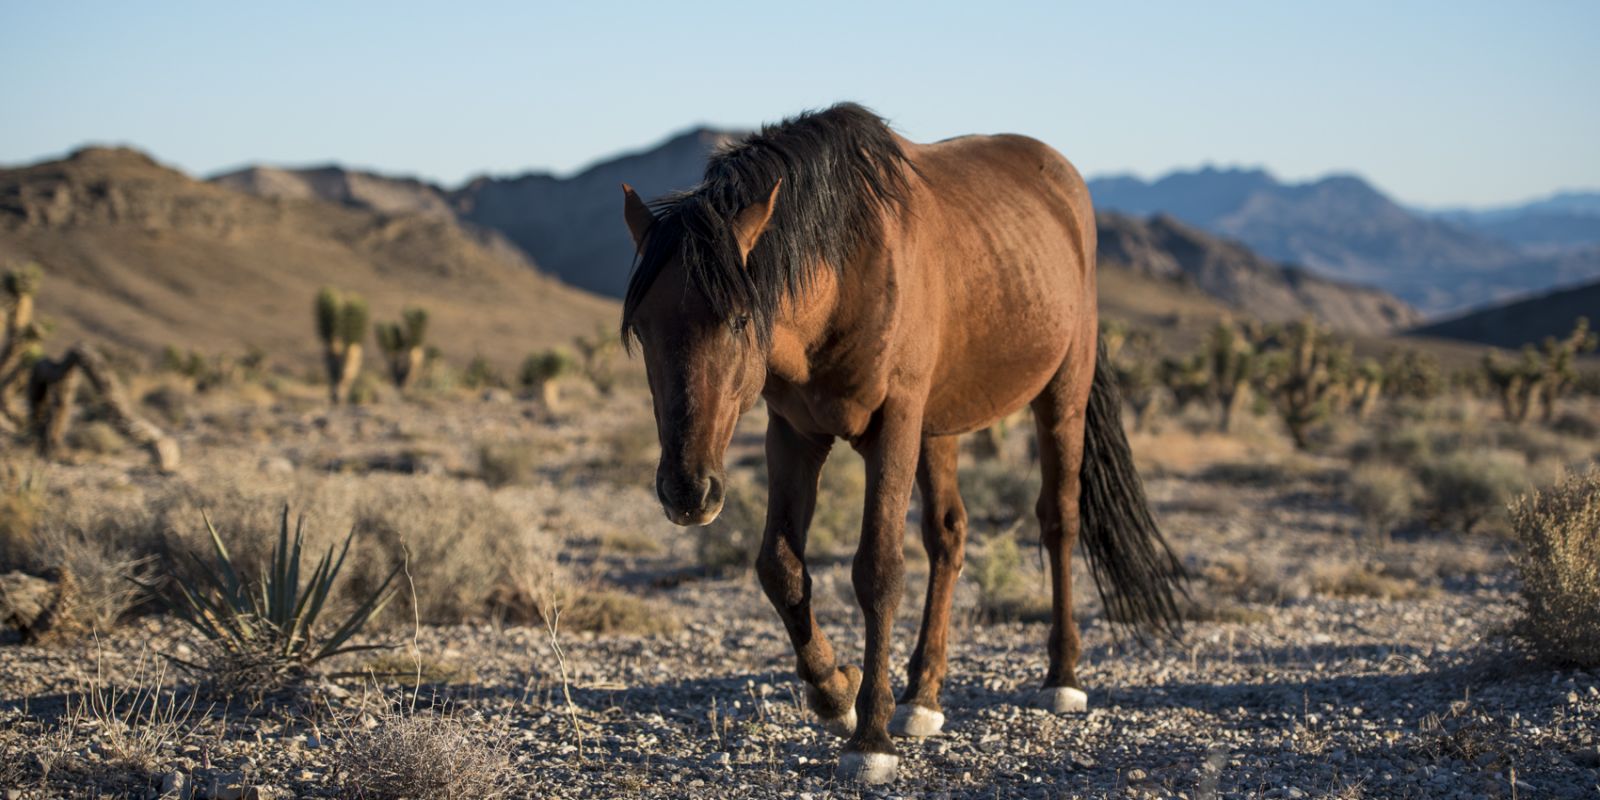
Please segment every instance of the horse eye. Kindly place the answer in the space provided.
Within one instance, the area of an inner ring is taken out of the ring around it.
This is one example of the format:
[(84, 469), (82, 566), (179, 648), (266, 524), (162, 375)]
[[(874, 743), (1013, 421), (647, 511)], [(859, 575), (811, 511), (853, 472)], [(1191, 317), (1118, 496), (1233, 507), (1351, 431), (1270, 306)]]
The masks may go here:
[(751, 320), (748, 315), (739, 315), (730, 320), (730, 327), (734, 333), (742, 333)]

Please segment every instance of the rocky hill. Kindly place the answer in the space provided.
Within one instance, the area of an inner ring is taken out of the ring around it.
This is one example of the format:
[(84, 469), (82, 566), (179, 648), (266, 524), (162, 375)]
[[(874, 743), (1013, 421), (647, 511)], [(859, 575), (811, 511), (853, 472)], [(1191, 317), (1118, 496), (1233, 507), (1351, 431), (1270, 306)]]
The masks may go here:
[(1551, 292), (1538, 296), (1479, 310), (1419, 328), (1413, 332), (1418, 335), (1460, 340), (1511, 348), (1542, 341), (1546, 336), (1561, 336), (1571, 331), (1578, 317), (1588, 317), (1592, 325), (1600, 325), (1600, 280), (1579, 287)]
[(701, 179), (707, 157), (714, 149), (738, 138), (742, 133), (697, 129), (674, 137), (649, 150), (604, 161), (567, 178), (544, 173), (532, 173), (510, 178), (478, 178), (450, 196), (461, 219), (502, 232), (553, 274), (572, 285), (614, 297), (623, 295), (635, 248), (621, 217), (621, 184), (626, 181), (647, 198), (695, 185)]
[(446, 354), (464, 359), (480, 352), (509, 364), (533, 347), (552, 344), (615, 321), (615, 303), (566, 286), (536, 270), (522, 252), (495, 233), (464, 226), (447, 214), (378, 212), (355, 203), (339, 205), (287, 191), (265, 198), (193, 179), (133, 150), (90, 148), (62, 160), (0, 171), (0, 265), (36, 259), (49, 273), (39, 301), (41, 313), (58, 326), (53, 341), (88, 338), (147, 353), (171, 345), (217, 351), (259, 346), (287, 358), (314, 359), (310, 304), (319, 286), (331, 285), (366, 296), (376, 320), (396, 316), (405, 304), (425, 305), (433, 313), (433, 340)]
[(210, 182), (258, 196), (299, 199), (323, 199), (351, 207), (392, 215), (417, 214), (449, 217), (453, 213), (443, 191), (433, 185), (411, 178), (396, 178), (329, 165), (320, 167), (290, 169), (262, 166), (254, 166), (212, 177)]
[(1323, 276), (1375, 285), (1399, 296), (1428, 313), (1449, 312), (1600, 275), (1600, 251), (1552, 253), (1525, 248), (1499, 237), (1492, 229), (1470, 229), (1456, 221), (1407, 210), (1356, 176), (1341, 175), (1304, 183), (1282, 183), (1263, 170), (1207, 169), (1171, 174), (1150, 183), (1133, 177), (1099, 178), (1089, 183), (1097, 208), (1139, 215), (1167, 213), (1209, 232), (1236, 239), (1268, 259), (1301, 265)]
[(1239, 312), (1268, 321), (1286, 321), (1310, 315), (1340, 330), (1361, 333), (1379, 333), (1412, 326), (1421, 321), (1421, 315), (1406, 303), (1382, 291), (1323, 278), (1303, 270), (1270, 262), (1238, 243), (1210, 235), (1161, 213), (1147, 220), (1106, 212), (1098, 215), (1100, 269), (1123, 268), (1148, 277), (1190, 285)]

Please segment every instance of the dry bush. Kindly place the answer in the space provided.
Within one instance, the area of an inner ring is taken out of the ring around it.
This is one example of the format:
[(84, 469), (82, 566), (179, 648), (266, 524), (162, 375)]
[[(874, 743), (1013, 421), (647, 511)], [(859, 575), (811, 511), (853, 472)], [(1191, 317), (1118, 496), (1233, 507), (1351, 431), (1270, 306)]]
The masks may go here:
[(102, 420), (92, 420), (70, 429), (66, 438), (68, 446), (76, 450), (99, 455), (107, 455), (117, 453), (124, 449), (127, 440), (109, 423)]
[(1517, 627), (1518, 634), (1540, 656), (1552, 661), (1589, 667), (1600, 666), (1600, 468), (1591, 467), (1586, 473), (1572, 475), (1553, 488), (1524, 495), (1511, 508), (1511, 521), (1524, 550), (1516, 562), (1522, 581), (1523, 614)]
[(766, 509), (766, 489), (759, 481), (740, 473), (730, 473), (726, 484), (723, 508), (717, 519), (708, 525), (692, 529), (697, 563), (702, 567), (715, 573), (724, 574), (741, 571), (752, 566), (759, 549), (764, 530)]
[(961, 494), (970, 519), (997, 527), (1004, 527), (1032, 517), (1041, 488), (1041, 479), (1036, 464), (1011, 465), (998, 460), (980, 460), (960, 468), (958, 478)]
[(1505, 451), (1490, 450), (1475, 452), (1458, 452), (1443, 456), (1424, 459), (1417, 467), (1417, 476), (1426, 493), (1426, 508), (1434, 521), (1462, 533), (1470, 533), (1481, 524), (1487, 523), (1496, 528), (1500, 527), (1505, 505), (1529, 484), (1527, 462), (1522, 456)]
[(972, 578), (978, 587), (977, 614), (979, 621), (992, 624), (1019, 620), (1035, 621), (1049, 618), (1049, 591), (1036, 571), (1026, 569), (1014, 528), (984, 536), (977, 547), (969, 547), (963, 572)]
[(1345, 488), (1347, 501), (1355, 508), (1372, 535), (1385, 538), (1396, 527), (1411, 518), (1423, 494), (1422, 487), (1408, 470), (1395, 466), (1378, 463), (1369, 463), (1358, 466), (1352, 470)]
[(538, 466), (544, 461), (545, 449), (533, 442), (522, 440), (518, 441), (486, 442), (478, 446), (479, 477), (488, 485), (494, 487), (531, 483), (536, 478)]
[(37, 524), (46, 501), (43, 480), (40, 473), (19, 463), (9, 462), (0, 465), (0, 571), (16, 568), (32, 555), (35, 545)]
[(403, 798), (438, 798), (442, 800), (473, 800), (504, 796), (514, 775), (509, 756), (509, 733), (476, 719), (471, 721), (439, 713), (408, 714), (391, 711), (382, 715), (375, 728), (347, 731), (335, 752), (335, 768), (344, 796), (366, 800), (399, 800)]
[(1310, 572), (1311, 588), (1318, 594), (1336, 597), (1367, 597), (1385, 600), (1406, 600), (1426, 598), (1434, 594), (1433, 588), (1411, 579), (1387, 573), (1382, 564), (1328, 560), (1315, 563)]
[(678, 625), (676, 617), (668, 611), (635, 595), (616, 589), (591, 588), (576, 593), (562, 605), (560, 620), (562, 630), (611, 634), (654, 635), (676, 632)]
[(1600, 439), (1600, 421), (1593, 414), (1589, 414), (1567, 411), (1558, 416), (1550, 424), (1551, 430), (1564, 436), (1594, 441)]

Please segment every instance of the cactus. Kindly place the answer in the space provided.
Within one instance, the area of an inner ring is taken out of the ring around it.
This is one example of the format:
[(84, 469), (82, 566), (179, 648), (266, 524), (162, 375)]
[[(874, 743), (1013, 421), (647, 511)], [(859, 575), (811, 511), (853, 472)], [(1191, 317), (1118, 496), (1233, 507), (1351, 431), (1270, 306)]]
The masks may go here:
[(324, 346), (324, 361), (330, 389), (330, 400), (335, 406), (346, 399), (361, 369), (363, 344), (369, 323), (369, 312), (366, 303), (358, 297), (343, 297), (332, 289), (324, 287), (318, 294), (314, 308), (318, 335)]
[(21, 426), (21, 419), (12, 409), (11, 396), (21, 385), (30, 361), (43, 335), (33, 316), (34, 298), (42, 281), (42, 270), (37, 264), (29, 263), (5, 273), (0, 283), (7, 299), (0, 350), (0, 430), (14, 430)]
[(420, 373), (425, 362), (428, 315), (426, 310), (414, 307), (403, 310), (401, 322), (378, 325), (375, 331), (379, 347), (385, 357), (391, 380), (398, 390), (405, 390)]
[(1376, 406), (1384, 388), (1386, 375), (1383, 365), (1374, 358), (1366, 358), (1351, 373), (1350, 387), (1354, 400), (1355, 413), (1358, 418), (1364, 419), (1368, 417)]
[(547, 409), (556, 410), (559, 406), (559, 379), (578, 370), (577, 362), (564, 351), (551, 349), (529, 355), (523, 362), (520, 372), (520, 383), (524, 388), (537, 393)]
[(1210, 395), (1216, 399), (1220, 407), (1219, 430), (1226, 432), (1231, 430), (1233, 415), (1240, 402), (1245, 399), (1249, 387), (1255, 377), (1258, 365), (1258, 355), (1254, 345), (1231, 321), (1223, 320), (1213, 328), (1205, 344), (1205, 362), (1209, 370)]
[(1164, 358), (1158, 367), (1157, 375), (1161, 384), (1166, 387), (1173, 397), (1175, 408), (1180, 412), (1194, 402), (1208, 404), (1211, 399), (1211, 386), (1208, 368), (1202, 353), (1184, 359)]
[(1283, 419), (1296, 446), (1301, 449), (1309, 448), (1308, 430), (1336, 408), (1345, 396), (1343, 375), (1349, 361), (1348, 348), (1329, 343), (1325, 331), (1308, 319), (1292, 325), (1269, 339), (1274, 349), (1268, 356), (1262, 379), (1264, 388)]
[(1547, 424), (1554, 418), (1554, 408), (1558, 400), (1568, 392), (1578, 377), (1575, 366), (1576, 356), (1593, 351), (1600, 345), (1600, 337), (1589, 330), (1589, 320), (1585, 317), (1578, 317), (1572, 330), (1565, 338), (1546, 337), (1539, 350), (1542, 358), (1539, 396), (1541, 401), (1541, 420)]
[(612, 371), (611, 360), (621, 347), (621, 341), (619, 337), (604, 326), (598, 326), (593, 336), (579, 336), (574, 339), (574, 345), (580, 356), (582, 371), (591, 383), (603, 394), (610, 394), (615, 384), (615, 378)]

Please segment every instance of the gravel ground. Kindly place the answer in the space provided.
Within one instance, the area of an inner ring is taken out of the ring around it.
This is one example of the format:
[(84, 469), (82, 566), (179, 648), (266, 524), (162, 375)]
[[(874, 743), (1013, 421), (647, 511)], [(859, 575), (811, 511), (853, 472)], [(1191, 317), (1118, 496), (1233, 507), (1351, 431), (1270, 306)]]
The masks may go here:
[[(1102, 625), (1087, 626), (1084, 678), (1092, 707), (1086, 715), (1057, 716), (1015, 704), (1041, 671), (1044, 624), (963, 625), (946, 694), (947, 730), (926, 740), (901, 740), (901, 778), (864, 796), (1039, 797), (1077, 796), (1226, 797), (1513, 797), (1560, 797), (1594, 796), (1600, 789), (1600, 675), (1533, 668), (1487, 637), (1512, 611), (1507, 593), (1493, 586), (1418, 602), (1320, 599), (1267, 609), (1263, 624), (1197, 624), (1183, 643), (1143, 648), (1118, 640)], [(831, 779), (839, 743), (807, 718), (785, 639), (748, 579), (688, 582), (662, 594), (680, 608), (719, 609), (662, 638), (566, 636), (563, 646), (573, 707), (569, 709), (548, 634), (539, 628), (425, 627), (417, 642), (430, 661), (470, 672), (462, 683), (422, 685), (420, 705), (448, 707), (484, 740), (508, 748), (514, 768), (511, 795), (537, 797), (719, 796), (728, 797), (854, 797), (864, 792)], [(155, 748), (148, 770), (112, 766), (91, 721), (67, 744), (49, 790), (23, 797), (75, 794), (93, 784), (114, 795), (153, 796), (166, 774), (181, 771), (198, 786), (262, 785), (303, 796), (338, 795), (338, 759), (345, 740), (388, 719), (387, 706), (412, 707), (409, 688), (390, 686), (372, 694), (350, 684), (335, 695), (256, 709), (195, 709), (184, 734)], [(6, 728), (39, 741), (63, 727), (63, 702), (91, 681), (97, 660), (110, 685), (135, 685), (139, 650), (175, 648), (173, 626), (152, 622), (101, 641), (64, 649), (13, 647), (0, 650)], [(855, 639), (842, 614), (824, 624), (842, 645)], [(906, 626), (899, 641), (902, 656), (914, 633)]]

